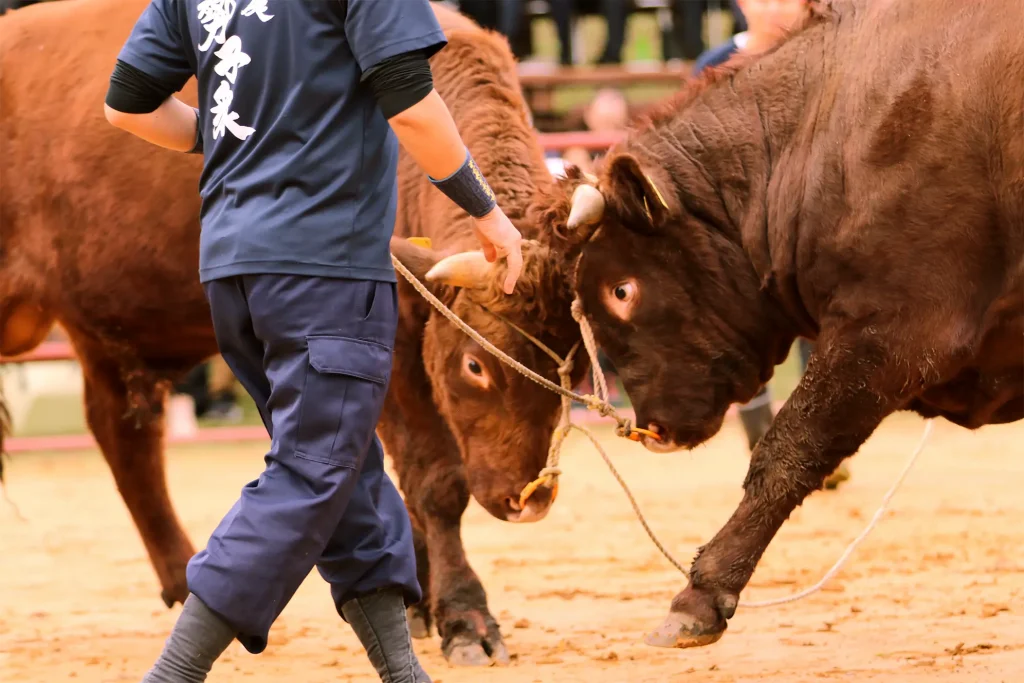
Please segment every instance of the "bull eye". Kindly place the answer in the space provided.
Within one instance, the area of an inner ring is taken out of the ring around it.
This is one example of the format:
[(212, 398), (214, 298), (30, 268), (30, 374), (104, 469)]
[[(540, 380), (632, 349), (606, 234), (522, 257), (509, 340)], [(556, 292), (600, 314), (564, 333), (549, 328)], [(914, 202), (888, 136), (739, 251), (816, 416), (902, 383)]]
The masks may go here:
[(629, 320), (636, 305), (638, 296), (638, 286), (636, 281), (631, 278), (606, 289), (602, 297), (605, 307), (614, 315), (623, 320)]
[(491, 379), (482, 362), (470, 353), (464, 353), (462, 363), (462, 373), (465, 380), (472, 385), (480, 389), (486, 390), (490, 388), (491, 384)]

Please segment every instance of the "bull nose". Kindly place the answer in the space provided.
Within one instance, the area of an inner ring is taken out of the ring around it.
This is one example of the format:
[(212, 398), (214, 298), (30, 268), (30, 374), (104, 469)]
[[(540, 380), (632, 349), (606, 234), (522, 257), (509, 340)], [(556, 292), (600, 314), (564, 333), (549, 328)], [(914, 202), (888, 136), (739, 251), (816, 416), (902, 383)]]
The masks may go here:
[(509, 497), (505, 499), (506, 515), (506, 521), (514, 523), (528, 523), (537, 522), (543, 519), (549, 511), (553, 502), (552, 490), (544, 485), (535, 490), (527, 501), (525, 507), (521, 506), (518, 498)]
[(652, 438), (645, 436), (642, 437), (642, 443), (647, 450), (656, 453), (666, 453), (678, 450), (683, 447), (677, 444), (666, 428), (660, 423), (652, 421), (648, 423), (647, 429), (657, 435), (657, 439)]

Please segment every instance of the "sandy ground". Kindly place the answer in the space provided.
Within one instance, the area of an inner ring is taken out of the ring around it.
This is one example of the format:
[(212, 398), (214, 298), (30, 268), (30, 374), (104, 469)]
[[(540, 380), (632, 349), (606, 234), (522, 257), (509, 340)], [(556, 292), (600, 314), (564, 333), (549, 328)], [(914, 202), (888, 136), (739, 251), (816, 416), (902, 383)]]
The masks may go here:
[[(465, 536), (470, 559), (483, 580), (514, 657), (511, 667), (470, 670), (449, 669), (439, 654), (438, 639), (417, 642), (417, 650), (437, 683), (728, 681), (854, 681), (1010, 683), (1024, 678), (1024, 424), (986, 428), (974, 434), (940, 422), (923, 457), (894, 501), (892, 511), (827, 589), (799, 603), (765, 610), (740, 610), (720, 643), (700, 650), (659, 650), (643, 646), (641, 636), (659, 623), (682, 580), (648, 541), (600, 459), (581, 440), (573, 441), (562, 462), (566, 471), (556, 509), (539, 525), (519, 527), (495, 521), (474, 504), (466, 517)], [(9, 489), (28, 521), (20, 523), (7, 506), (0, 506), (0, 682), (138, 681), (156, 656), (179, 610), (164, 610), (148, 560), (99, 454), (18, 455), (9, 465)], [(853, 479), (837, 494), (816, 493), (790, 520), (766, 554), (744, 598), (750, 601), (785, 595), (817, 580), (864, 525), (919, 438), (923, 422), (906, 415), (889, 420), (853, 461)], [(684, 560), (722, 524), (737, 502), (747, 459), (739, 426), (732, 420), (714, 441), (693, 453), (655, 456), (605, 433), (617, 461), (656, 529)], [(314, 572), (275, 625), (267, 653), (252, 657), (234, 643), (213, 673), (212, 681), (362, 682), (376, 680), (356, 640), (336, 616), (324, 583)], [(201, 544), (246, 481), (261, 470), (261, 443), (213, 448), (181, 447), (170, 454), (170, 479), (177, 508), (194, 541)]]

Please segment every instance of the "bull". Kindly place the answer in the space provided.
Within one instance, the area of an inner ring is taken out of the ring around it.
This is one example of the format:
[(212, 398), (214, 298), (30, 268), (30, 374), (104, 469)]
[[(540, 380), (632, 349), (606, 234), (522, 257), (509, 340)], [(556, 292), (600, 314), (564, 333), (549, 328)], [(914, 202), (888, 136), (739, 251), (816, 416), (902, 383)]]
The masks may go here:
[(751, 456), (742, 500), (726, 525), (697, 553), (686, 588), (673, 599), (667, 619), (646, 641), (664, 647), (699, 647), (720, 639), (763, 552), (792, 511), (871, 435), (885, 417), (899, 410), (943, 418), (968, 429), (1024, 419), (1024, 119), (1019, 108), (1024, 94), (1024, 5), (994, 0), (837, 1), (817, 4), (806, 23), (767, 52), (732, 63), (690, 85), (662, 109), (635, 123), (625, 140), (607, 153), (595, 182), (576, 175), (538, 210), (554, 229), (564, 229), (578, 247), (567, 252), (577, 265), (573, 286), (598, 341), (621, 374), (641, 424), (657, 433), (645, 445), (660, 452), (697, 446), (719, 432), (729, 404), (748, 401), (771, 376), (798, 336), (818, 341), (806, 373)]
[[(167, 386), (217, 350), (207, 303), (197, 277), (200, 204), (197, 189), (201, 160), (154, 148), (111, 127), (102, 116), (102, 102), (114, 59), (146, 0), (83, 0), (72, 3), (44, 3), (0, 18), (0, 176), (0, 355), (17, 355), (35, 348), (57, 321), (66, 331), (84, 372), (86, 417), (146, 548), (168, 606), (187, 597), (185, 567), (194, 550), (172, 507), (164, 474), (162, 409)], [(421, 637), (436, 623), (445, 656), (455, 664), (485, 664), (509, 659), (497, 622), (488, 610), (485, 590), (466, 559), (459, 523), (471, 495), (496, 518), (513, 522), (540, 521), (553, 501), (550, 489), (541, 488), (521, 507), (519, 493), (542, 470), (560, 408), (558, 398), (501, 366), (430, 309), (413, 290), (402, 287), (392, 380), (379, 432), (396, 469), (415, 530), (424, 603), (413, 608), (413, 626)], [(407, 157), (401, 160), (395, 253), (463, 318), (530, 368), (557, 382), (556, 363), (534, 346), (531, 336), (564, 356), (574, 343), (566, 275), (549, 254), (549, 238), (525, 217), (532, 195), (552, 185), (521, 92), (514, 60), (505, 40), (444, 7), (434, 6), (451, 42), (431, 60), (437, 90), (449, 105), (467, 144), (503, 208), (527, 239), (530, 261), (512, 298), (490, 285), (496, 267), (479, 258), (448, 257), (475, 244), (471, 221), (435, 190)], [(183, 92), (184, 100), (195, 103), (194, 79)], [(400, 238), (430, 237), (430, 249)], [(579, 381), (587, 366), (580, 361), (573, 376)]]

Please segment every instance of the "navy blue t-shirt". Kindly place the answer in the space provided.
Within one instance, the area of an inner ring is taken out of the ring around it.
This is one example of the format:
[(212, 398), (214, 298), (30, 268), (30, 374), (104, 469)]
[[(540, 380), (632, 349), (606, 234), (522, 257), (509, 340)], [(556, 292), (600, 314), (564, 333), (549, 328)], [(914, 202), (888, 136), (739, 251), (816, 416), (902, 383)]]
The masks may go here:
[(275, 273), (395, 281), (389, 253), (397, 207), (397, 141), (368, 87), (360, 82), (362, 73), (390, 56), (418, 49), (433, 54), (447, 43), (428, 0), (153, 0), (138, 21), (118, 58), (179, 89), (196, 74), (204, 140), (204, 169), (200, 180), (201, 210), (200, 277), (202, 281), (242, 274)]

